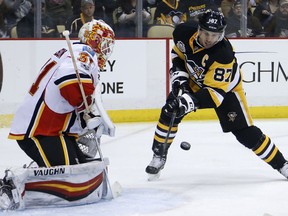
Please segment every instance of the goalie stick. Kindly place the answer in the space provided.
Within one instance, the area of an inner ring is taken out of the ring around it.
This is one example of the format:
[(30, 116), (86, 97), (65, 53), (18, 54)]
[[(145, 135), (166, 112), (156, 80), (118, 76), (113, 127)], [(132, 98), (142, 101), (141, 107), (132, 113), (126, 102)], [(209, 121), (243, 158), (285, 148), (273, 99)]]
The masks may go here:
[(70, 34), (68, 30), (66, 30), (62, 32), (63, 36), (64, 36), (67, 43), (68, 48), (70, 53), (73, 65), (76, 75), (80, 90), (83, 100), (85, 108), (85, 112), (87, 113), (89, 109), (89, 108), (85, 94), (84, 90), (80, 76), (76, 63), (76, 62), (72, 48), (71, 43), (69, 36), (69, 34)]
[[(77, 67), (76, 62), (72, 48), (71, 42), (69, 37), (69, 33), (70, 34), (68, 30), (66, 30), (62, 32), (62, 33), (65, 38), (73, 64), (74, 69), (76, 74), (78, 83), (85, 107), (85, 113), (87, 113), (89, 112), (89, 108), (85, 94), (83, 86), (81, 80), (79, 72)], [(117, 182), (114, 183), (112, 187), (111, 185), (108, 176), (108, 174), (107, 169), (104, 169), (104, 173), (106, 177), (106, 180), (108, 188), (109, 189), (108, 192), (110, 191), (110, 197), (109, 195), (108, 197), (109, 193), (107, 193), (106, 198), (115, 198), (121, 194), (122, 189), (121, 185)], [(101, 150), (100, 145), (98, 138), (95, 138), (96, 144), (100, 157), (101, 160), (104, 161), (103, 155)]]
[[(104, 169), (104, 173), (106, 177), (107, 183), (110, 193), (111, 194), (107, 193), (106, 198), (110, 199), (114, 199), (121, 195), (122, 189), (122, 187), (118, 181), (115, 181), (112, 186), (108, 178), (108, 173), (107, 169)], [(102, 151), (100, 147), (100, 139), (95, 137), (96, 146), (101, 160), (104, 161), (105, 161), (104, 157), (103, 156)], [(100, 130), (102, 129), (100, 128), (99, 128)]]

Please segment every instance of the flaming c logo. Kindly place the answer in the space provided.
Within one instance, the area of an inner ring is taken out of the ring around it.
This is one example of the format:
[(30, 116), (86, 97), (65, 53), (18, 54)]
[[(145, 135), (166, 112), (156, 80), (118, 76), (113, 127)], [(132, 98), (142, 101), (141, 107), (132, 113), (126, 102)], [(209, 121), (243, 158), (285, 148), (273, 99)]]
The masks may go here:
[(1, 53), (0, 54), (0, 94), (1, 92), (3, 80), (3, 67)]

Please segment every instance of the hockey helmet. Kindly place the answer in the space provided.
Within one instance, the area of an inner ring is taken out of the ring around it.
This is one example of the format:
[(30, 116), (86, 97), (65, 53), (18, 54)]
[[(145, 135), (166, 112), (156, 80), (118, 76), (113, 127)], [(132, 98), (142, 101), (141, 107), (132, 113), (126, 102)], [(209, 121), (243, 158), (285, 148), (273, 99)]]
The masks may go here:
[(207, 10), (199, 17), (199, 27), (202, 29), (213, 32), (216, 32), (223, 33), (226, 27), (226, 22), (223, 14), (222, 13), (217, 11)]
[(102, 68), (104, 67), (105, 63), (112, 53), (115, 42), (115, 35), (113, 29), (107, 24), (104, 21), (100, 20), (92, 20), (92, 21), (84, 24), (81, 28), (78, 35), (80, 42), (84, 43), (90, 46), (96, 53), (97, 54), (99, 67)]

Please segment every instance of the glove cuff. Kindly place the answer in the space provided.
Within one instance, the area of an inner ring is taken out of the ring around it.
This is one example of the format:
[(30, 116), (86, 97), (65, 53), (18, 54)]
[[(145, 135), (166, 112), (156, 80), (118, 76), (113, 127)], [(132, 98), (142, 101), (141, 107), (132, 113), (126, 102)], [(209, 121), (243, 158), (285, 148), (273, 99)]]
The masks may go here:
[(171, 72), (170, 75), (170, 83), (172, 84), (176, 81), (184, 82), (188, 81), (189, 76), (187, 72), (183, 71), (172, 71), (174, 72), (169, 71)]
[[(190, 94), (184, 93), (186, 94), (184, 94), (180, 97), (184, 98), (187, 105), (187, 107), (185, 109), (185, 113), (186, 113), (196, 110), (195, 104), (193, 99)], [(180, 102), (181, 104), (181, 99)]]

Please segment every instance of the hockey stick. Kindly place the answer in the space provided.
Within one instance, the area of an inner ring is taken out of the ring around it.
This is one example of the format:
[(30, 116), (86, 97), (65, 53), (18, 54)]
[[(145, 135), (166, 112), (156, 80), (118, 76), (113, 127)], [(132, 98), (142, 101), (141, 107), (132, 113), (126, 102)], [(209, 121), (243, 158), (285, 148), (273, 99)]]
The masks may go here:
[[(172, 114), (168, 129), (164, 142), (161, 154), (161, 157), (165, 157), (165, 154), (164, 154), (167, 149), (169, 144), (168, 145), (168, 141), (170, 134), (172, 130), (173, 125), (177, 114), (177, 110), (174, 110)], [(182, 90), (180, 89), (178, 93), (178, 97), (179, 96), (182, 94)]]
[(83, 86), (81, 80), (79, 72), (77, 67), (76, 62), (72, 48), (71, 43), (69, 36), (69, 34), (70, 34), (68, 30), (66, 30), (62, 32), (62, 33), (66, 40), (67, 44), (71, 57), (73, 64), (73, 65), (76, 75), (80, 90), (83, 100), (85, 108), (85, 112), (87, 113), (89, 112), (89, 108), (85, 94)]
[[(108, 176), (108, 172), (106, 168), (104, 170), (105, 177), (106, 175), (106, 180), (108, 188), (110, 192), (110, 196), (108, 196), (108, 191), (106, 197), (106, 198), (110, 199), (114, 199), (120, 195), (122, 191), (122, 188), (119, 182), (113, 182), (115, 183), (111, 186)], [(100, 139), (96, 137), (95, 136), (95, 141), (101, 161), (103, 161), (105, 162), (100, 146)], [(103, 128), (99, 128), (100, 130)]]
[[(161, 160), (164, 159), (164, 161), (166, 157), (165, 153), (167, 153), (167, 149), (168, 149), (170, 144), (168, 144), (169, 137), (171, 133), (177, 113), (177, 110), (173, 110), (169, 124), (166, 136), (164, 142), (160, 147), (160, 158)], [(148, 171), (148, 181), (153, 181), (159, 179), (161, 170), (159, 170), (158, 173), (154, 174), (150, 174)], [(178, 93), (178, 96), (180, 96), (182, 92), (181, 88)], [(163, 169), (163, 168), (164, 167), (160, 168)]]
[(168, 148), (169, 145), (168, 142), (169, 137), (172, 130), (173, 125), (176, 117), (177, 111), (174, 110), (172, 114), (172, 115), (169, 125), (168, 129), (163, 145), (161, 156), (162, 157), (160, 158), (165, 157), (165, 153)]
[[(72, 48), (71, 42), (69, 37), (69, 33), (70, 34), (68, 30), (66, 30), (62, 32), (62, 33), (66, 40), (67, 44), (71, 57), (76, 75), (80, 90), (83, 100), (85, 108), (85, 112), (87, 113), (89, 112), (89, 108), (85, 94), (83, 86), (81, 80), (79, 72), (77, 67), (76, 62)], [(111, 193), (111, 198), (114, 198), (118, 196), (121, 192), (121, 187), (119, 183), (118, 182), (114, 184), (114, 192), (113, 190), (110, 183), (108, 176), (108, 173), (105, 167), (104, 172), (104, 173), (106, 177), (106, 181), (109, 189)], [(105, 161), (104, 160), (100, 147), (98, 139), (95, 137), (96, 146), (98, 150), (100, 157), (101, 161)]]

